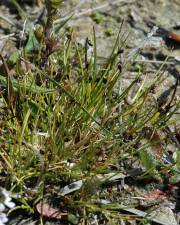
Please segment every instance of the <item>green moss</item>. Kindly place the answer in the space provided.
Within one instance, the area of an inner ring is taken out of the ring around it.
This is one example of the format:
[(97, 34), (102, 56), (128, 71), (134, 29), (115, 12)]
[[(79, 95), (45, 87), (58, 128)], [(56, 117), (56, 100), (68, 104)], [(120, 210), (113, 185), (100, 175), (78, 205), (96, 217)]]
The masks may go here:
[(104, 21), (104, 17), (101, 13), (97, 12), (93, 14), (92, 13), (91, 17), (93, 20), (94, 21), (98, 24), (102, 23)]
[(112, 36), (113, 34), (113, 30), (110, 28), (109, 28), (105, 31), (105, 35), (108, 37)]

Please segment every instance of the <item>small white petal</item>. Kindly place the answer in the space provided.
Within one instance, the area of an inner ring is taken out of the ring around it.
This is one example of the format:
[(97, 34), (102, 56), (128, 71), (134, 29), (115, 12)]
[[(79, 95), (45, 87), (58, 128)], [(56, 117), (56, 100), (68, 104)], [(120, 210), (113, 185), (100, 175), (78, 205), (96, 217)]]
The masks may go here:
[(0, 216), (0, 220), (3, 225), (5, 223), (8, 222), (8, 219), (5, 213), (1, 213)]
[(75, 165), (75, 163), (69, 163), (68, 161), (67, 165), (69, 168), (73, 168)]
[(0, 212), (4, 211), (5, 209), (5, 208), (4, 204), (0, 203)]
[(7, 201), (5, 200), (4, 204), (9, 208), (11, 209), (15, 207), (15, 203), (11, 201)]
[(3, 187), (1, 193), (3, 194), (5, 198), (9, 197), (9, 192), (5, 189)]
[(4, 202), (8, 202), (12, 200), (11, 197), (7, 196), (9, 197), (6, 197)]

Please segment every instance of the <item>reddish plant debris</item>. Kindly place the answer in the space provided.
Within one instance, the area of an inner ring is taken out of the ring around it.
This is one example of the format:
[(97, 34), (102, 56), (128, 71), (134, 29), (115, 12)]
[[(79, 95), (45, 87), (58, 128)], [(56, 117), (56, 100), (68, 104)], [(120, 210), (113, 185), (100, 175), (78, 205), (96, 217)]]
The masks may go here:
[(174, 32), (169, 32), (168, 37), (170, 39), (179, 43), (180, 43), (180, 34), (172, 33)]
[(173, 185), (167, 185), (166, 190), (164, 191), (158, 189), (152, 190), (154, 191), (149, 192), (149, 194), (145, 196), (145, 199), (151, 201), (164, 199), (168, 197), (172, 194), (172, 192), (176, 190), (178, 187)]
[(145, 199), (151, 201), (163, 199), (167, 197), (167, 193), (164, 192), (158, 189), (151, 191), (149, 194), (145, 196)]
[(159, 27), (157, 31), (157, 35), (158, 33), (159, 35), (164, 37), (170, 41), (173, 41), (177, 43), (178, 44), (180, 44), (180, 34), (175, 33), (160, 27)]
[(61, 219), (65, 219), (67, 217), (67, 213), (65, 212), (59, 211), (59, 210), (52, 207), (47, 203), (45, 203), (41, 201), (42, 202), (39, 202), (36, 206), (36, 208), (39, 214), (45, 217), (50, 218)]

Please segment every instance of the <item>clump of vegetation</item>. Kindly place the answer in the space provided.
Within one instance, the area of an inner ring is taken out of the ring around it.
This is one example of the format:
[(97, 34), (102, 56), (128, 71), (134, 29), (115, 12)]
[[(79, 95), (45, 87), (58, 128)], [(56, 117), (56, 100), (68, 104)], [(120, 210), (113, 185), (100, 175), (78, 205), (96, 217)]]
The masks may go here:
[(77, 44), (75, 40), (73, 30), (59, 37), (53, 24), (58, 8), (62, 2), (57, 0), (46, 0), (47, 17), (46, 26), (37, 25), (35, 29), (29, 26), (27, 30), (28, 35), (26, 41), (13, 60), (13, 65), (9, 66), (9, 62), (1, 54), (2, 68), (0, 77), (1, 83), (1, 101), (0, 142), (1, 150), (0, 154), (1, 160), (1, 183), (13, 192), (18, 194), (16, 201), (17, 209), (21, 209), (33, 215), (36, 210), (41, 216), (66, 220), (71, 224), (89, 224), (97, 219), (100, 224), (110, 221), (115, 223), (119, 219), (129, 220), (132, 216), (124, 214), (122, 210), (128, 206), (118, 201), (119, 191), (113, 188), (113, 184), (129, 175), (131, 170), (138, 164), (142, 168), (134, 180), (154, 179), (162, 183), (165, 176), (174, 175), (173, 184), (177, 182), (177, 174), (179, 170), (179, 157), (178, 152), (174, 159), (175, 164), (166, 164), (163, 158), (166, 149), (161, 145), (169, 142), (173, 143), (172, 134), (169, 128), (169, 122), (174, 123), (171, 119), (180, 106), (179, 102), (174, 103), (174, 94), (170, 101), (160, 105), (157, 100), (153, 98), (152, 89), (162, 81), (162, 66), (157, 72), (151, 83), (141, 82), (141, 73), (126, 87), (122, 86), (122, 76), (131, 66), (131, 61), (121, 61), (120, 57), (126, 45), (126, 38), (119, 32), (110, 56), (104, 65), (98, 64), (96, 36), (95, 28), (93, 32), (93, 44), (90, 52), (87, 41), (85, 47)]
[(102, 22), (103, 22), (104, 18), (104, 16), (97, 12), (93, 14), (92, 14), (91, 18), (98, 24)]

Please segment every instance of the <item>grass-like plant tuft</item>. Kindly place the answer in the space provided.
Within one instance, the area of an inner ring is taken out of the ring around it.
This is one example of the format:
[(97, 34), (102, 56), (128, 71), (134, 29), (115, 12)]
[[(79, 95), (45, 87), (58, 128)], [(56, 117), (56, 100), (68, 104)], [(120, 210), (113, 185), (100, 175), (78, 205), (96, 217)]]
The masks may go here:
[[(0, 78), (1, 86), (0, 101), (0, 111), (1, 115), (0, 128), (1, 165), (4, 171), (1, 184), (10, 188), (12, 192), (20, 194), (16, 197), (17, 209), (21, 208), (33, 214), (38, 202), (43, 201), (52, 203), (67, 213), (69, 222), (76, 224), (89, 224), (94, 215), (99, 215), (99, 221), (109, 221), (122, 218), (127, 220), (131, 217), (119, 212), (124, 207), (116, 198), (117, 193), (107, 189), (112, 177), (121, 173), (126, 175), (137, 161), (143, 169), (137, 180), (153, 178), (162, 181), (164, 174), (160, 171), (171, 170), (175, 177), (177, 173), (179, 162), (176, 167), (164, 164), (163, 157), (165, 150), (162, 146), (165, 140), (171, 142), (173, 141), (167, 133), (169, 122), (173, 124), (172, 118), (179, 108), (180, 103), (171, 101), (159, 106), (157, 101), (153, 96), (152, 91), (153, 87), (159, 85), (162, 81), (163, 65), (157, 72), (151, 82), (145, 82), (143, 74), (138, 74), (128, 86), (123, 85), (124, 75), (132, 65), (131, 61), (120, 63), (121, 54), (126, 45), (126, 39), (120, 30), (109, 58), (103, 65), (98, 62), (98, 43), (96, 39), (96, 32), (93, 28), (93, 41), (92, 46), (86, 45), (85, 47), (77, 43), (72, 30), (60, 38), (54, 31), (53, 22), (56, 17), (57, 8), (62, 1), (45, 1), (48, 17), (45, 27), (37, 26), (39, 30), (35, 30), (28, 24), (26, 30), (28, 34), (26, 44), (19, 49), (13, 64), (9, 68), (9, 62), (1, 55), (2, 68)], [(179, 161), (179, 154), (175, 159)], [(164, 132), (164, 138), (160, 134)]]

